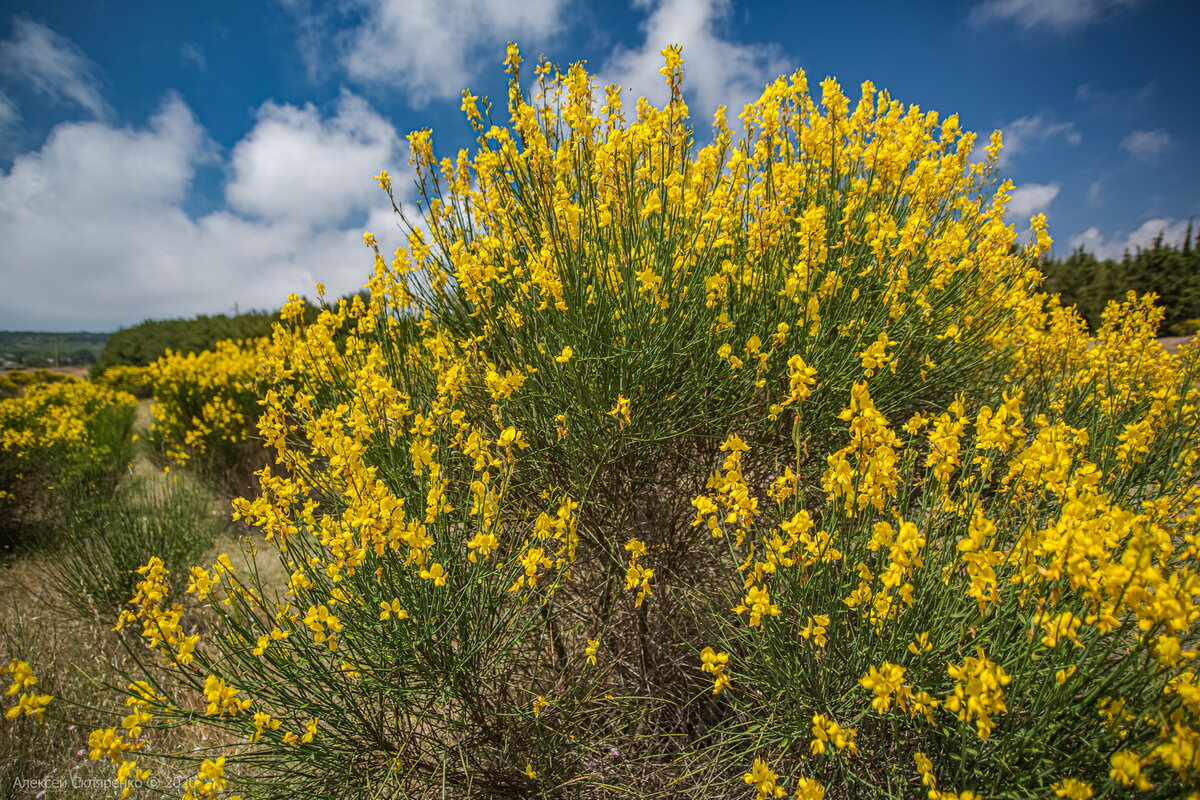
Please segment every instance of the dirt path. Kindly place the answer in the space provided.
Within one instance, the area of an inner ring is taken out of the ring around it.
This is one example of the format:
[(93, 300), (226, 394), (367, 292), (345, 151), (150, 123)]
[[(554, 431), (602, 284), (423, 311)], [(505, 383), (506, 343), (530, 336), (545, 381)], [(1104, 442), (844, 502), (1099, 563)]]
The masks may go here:
[(1158, 339), (1159, 344), (1169, 353), (1174, 354), (1179, 351), (1180, 346), (1191, 341), (1196, 337), (1190, 336), (1175, 336), (1173, 337), (1163, 337)]

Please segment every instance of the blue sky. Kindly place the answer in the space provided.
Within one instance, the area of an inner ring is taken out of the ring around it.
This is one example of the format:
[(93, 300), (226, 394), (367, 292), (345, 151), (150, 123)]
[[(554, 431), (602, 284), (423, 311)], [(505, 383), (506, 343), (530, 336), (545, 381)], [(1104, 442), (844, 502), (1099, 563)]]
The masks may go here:
[(109, 330), (154, 318), (277, 307), (290, 290), (311, 294), (317, 280), (337, 294), (361, 287), (372, 263), (360, 236), (371, 229), (386, 247), (399, 244), (396, 225), (372, 176), (385, 168), (404, 183), (407, 131), (431, 126), (437, 151), (449, 155), (473, 142), (459, 110), (461, 88), (503, 99), (502, 58), (509, 39), (563, 66), (583, 59), (600, 78), (658, 98), (661, 47), (682, 43), (689, 99), (696, 119), (706, 123), (718, 102), (738, 108), (774, 76), (803, 67), (813, 84), (830, 74), (850, 88), (868, 79), (902, 101), (960, 116), (967, 130), (1006, 132), (1001, 172), (1016, 183), (1011, 220), (1022, 229), (1033, 212), (1046, 212), (1059, 254), (1079, 245), (1105, 256), (1148, 242), (1160, 232), (1177, 241), (1200, 207), (1200, 5), (1191, 0), (964, 0), (960, 2), (749, 2), (729, 0), (269, 0), (209, 0), (205, 2), (1, 0), (0, 16), (0, 329)]

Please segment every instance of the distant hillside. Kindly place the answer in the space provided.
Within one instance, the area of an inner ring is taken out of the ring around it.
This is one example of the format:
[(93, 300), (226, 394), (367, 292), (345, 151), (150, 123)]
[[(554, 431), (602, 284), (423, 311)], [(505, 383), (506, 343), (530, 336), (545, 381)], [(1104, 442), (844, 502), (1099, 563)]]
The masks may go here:
[(0, 331), (0, 368), (90, 365), (96, 361), (109, 338), (109, 334), (88, 332), (70, 333), (15, 331)]

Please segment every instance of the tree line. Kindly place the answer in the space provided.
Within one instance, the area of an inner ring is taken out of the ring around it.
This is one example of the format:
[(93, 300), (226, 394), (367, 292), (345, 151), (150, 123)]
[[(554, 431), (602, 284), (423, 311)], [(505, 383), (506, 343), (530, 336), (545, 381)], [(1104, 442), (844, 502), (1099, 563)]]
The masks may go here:
[[(94, 377), (113, 366), (145, 366), (155, 361), (169, 349), (184, 354), (194, 353), (213, 348), (218, 341), (253, 339), (271, 335), (273, 324), (279, 320), (279, 311), (252, 310), (234, 315), (201, 315), (191, 318), (159, 320), (148, 319), (136, 325), (121, 329), (109, 335), (103, 350), (92, 365), (90, 374)], [(310, 322), (315, 320), (320, 308), (305, 298), (305, 320)]]
[(1200, 326), (1200, 249), (1200, 232), (1193, 240), (1193, 229), (1190, 223), (1184, 239), (1178, 246), (1165, 242), (1161, 234), (1146, 248), (1136, 248), (1133, 253), (1126, 251), (1120, 260), (1098, 258), (1080, 248), (1063, 259), (1048, 259), (1040, 266), (1046, 277), (1044, 288), (1048, 291), (1060, 293), (1064, 307), (1074, 305), (1095, 331), (1102, 313), (1109, 300), (1122, 299), (1130, 289), (1138, 294), (1155, 293), (1166, 314), (1158, 332), (1159, 336), (1195, 334)]

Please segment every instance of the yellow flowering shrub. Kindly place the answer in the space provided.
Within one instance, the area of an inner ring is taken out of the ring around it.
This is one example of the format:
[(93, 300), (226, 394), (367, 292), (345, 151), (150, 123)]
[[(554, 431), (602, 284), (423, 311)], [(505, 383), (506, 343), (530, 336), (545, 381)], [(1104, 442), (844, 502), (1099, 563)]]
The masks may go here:
[(254, 434), (259, 408), (253, 380), (264, 358), (265, 340), (235, 341), (227, 340), (218, 343), (213, 349), (185, 355), (169, 351), (145, 369), (155, 399), (150, 437), (152, 443), (171, 461), (180, 465), (188, 464), (232, 485), (238, 482), (238, 473), (247, 472), (262, 463), (261, 450)]
[(223, 762), (196, 753), (187, 798), (245, 787), (250, 796), (493, 797), (994, 797), (1177, 796), (1200, 781), (1200, 688), (1197, 684), (1198, 351), (1168, 356), (1152, 340), (1156, 311), (1137, 298), (1112, 309), (1097, 336), (1038, 289), (1036, 258), (1050, 246), (1043, 218), (1032, 219), (1033, 244), (1020, 248), (1004, 217), (1011, 184), (996, 179), (997, 134), (980, 163), (957, 120), (902, 105), (867, 83), (855, 104), (828, 78), (814, 100), (802, 72), (776, 81), (742, 115), (747, 133), (737, 138), (718, 111), (709, 145), (699, 146), (683, 96), (679, 48), (665, 49), (669, 102), (625, 110), (617, 86), (600, 91), (580, 65), (562, 73), (542, 62), (528, 99), (517, 79), (522, 57), (509, 47), (508, 125), (493, 124), (490, 106), (464, 91), (463, 109), (479, 137), (477, 151), (437, 160), (429, 130), (410, 135), (422, 215), (390, 262), (367, 233), (376, 263), (366, 291), (304, 323), (304, 303), (290, 297), (270, 344), (217, 348), (220, 370), (174, 357), (159, 362), (155, 387), (179, 383), (157, 432), (174, 454), (240, 434), (251, 415), (220, 403), (257, 367), (258, 433), (277, 463), (258, 472), (260, 493), (233, 506), (289, 577), (273, 586), (228, 556), (195, 568), (181, 597), (161, 559), (148, 562), (119, 624), (155, 681), (125, 725), (93, 734), (122, 777), (150, 767), (154, 727), (198, 723), (228, 749)]
[(28, 383), (17, 396), (0, 399), (0, 519), (0, 527), (30, 523), (31, 518), (53, 510), (69, 500), (74, 489), (91, 490), (108, 486), (127, 461), (130, 430), (136, 401), (131, 395), (85, 381), (70, 379)]
[(0, 374), (0, 398), (10, 398), (20, 395), (26, 387), (32, 384), (40, 384), (76, 380), (73, 376), (42, 369), (34, 370), (12, 370)]
[(152, 391), (150, 371), (149, 367), (126, 365), (117, 365), (106, 369), (92, 380), (97, 383), (119, 391), (124, 391), (140, 398), (149, 397)]

